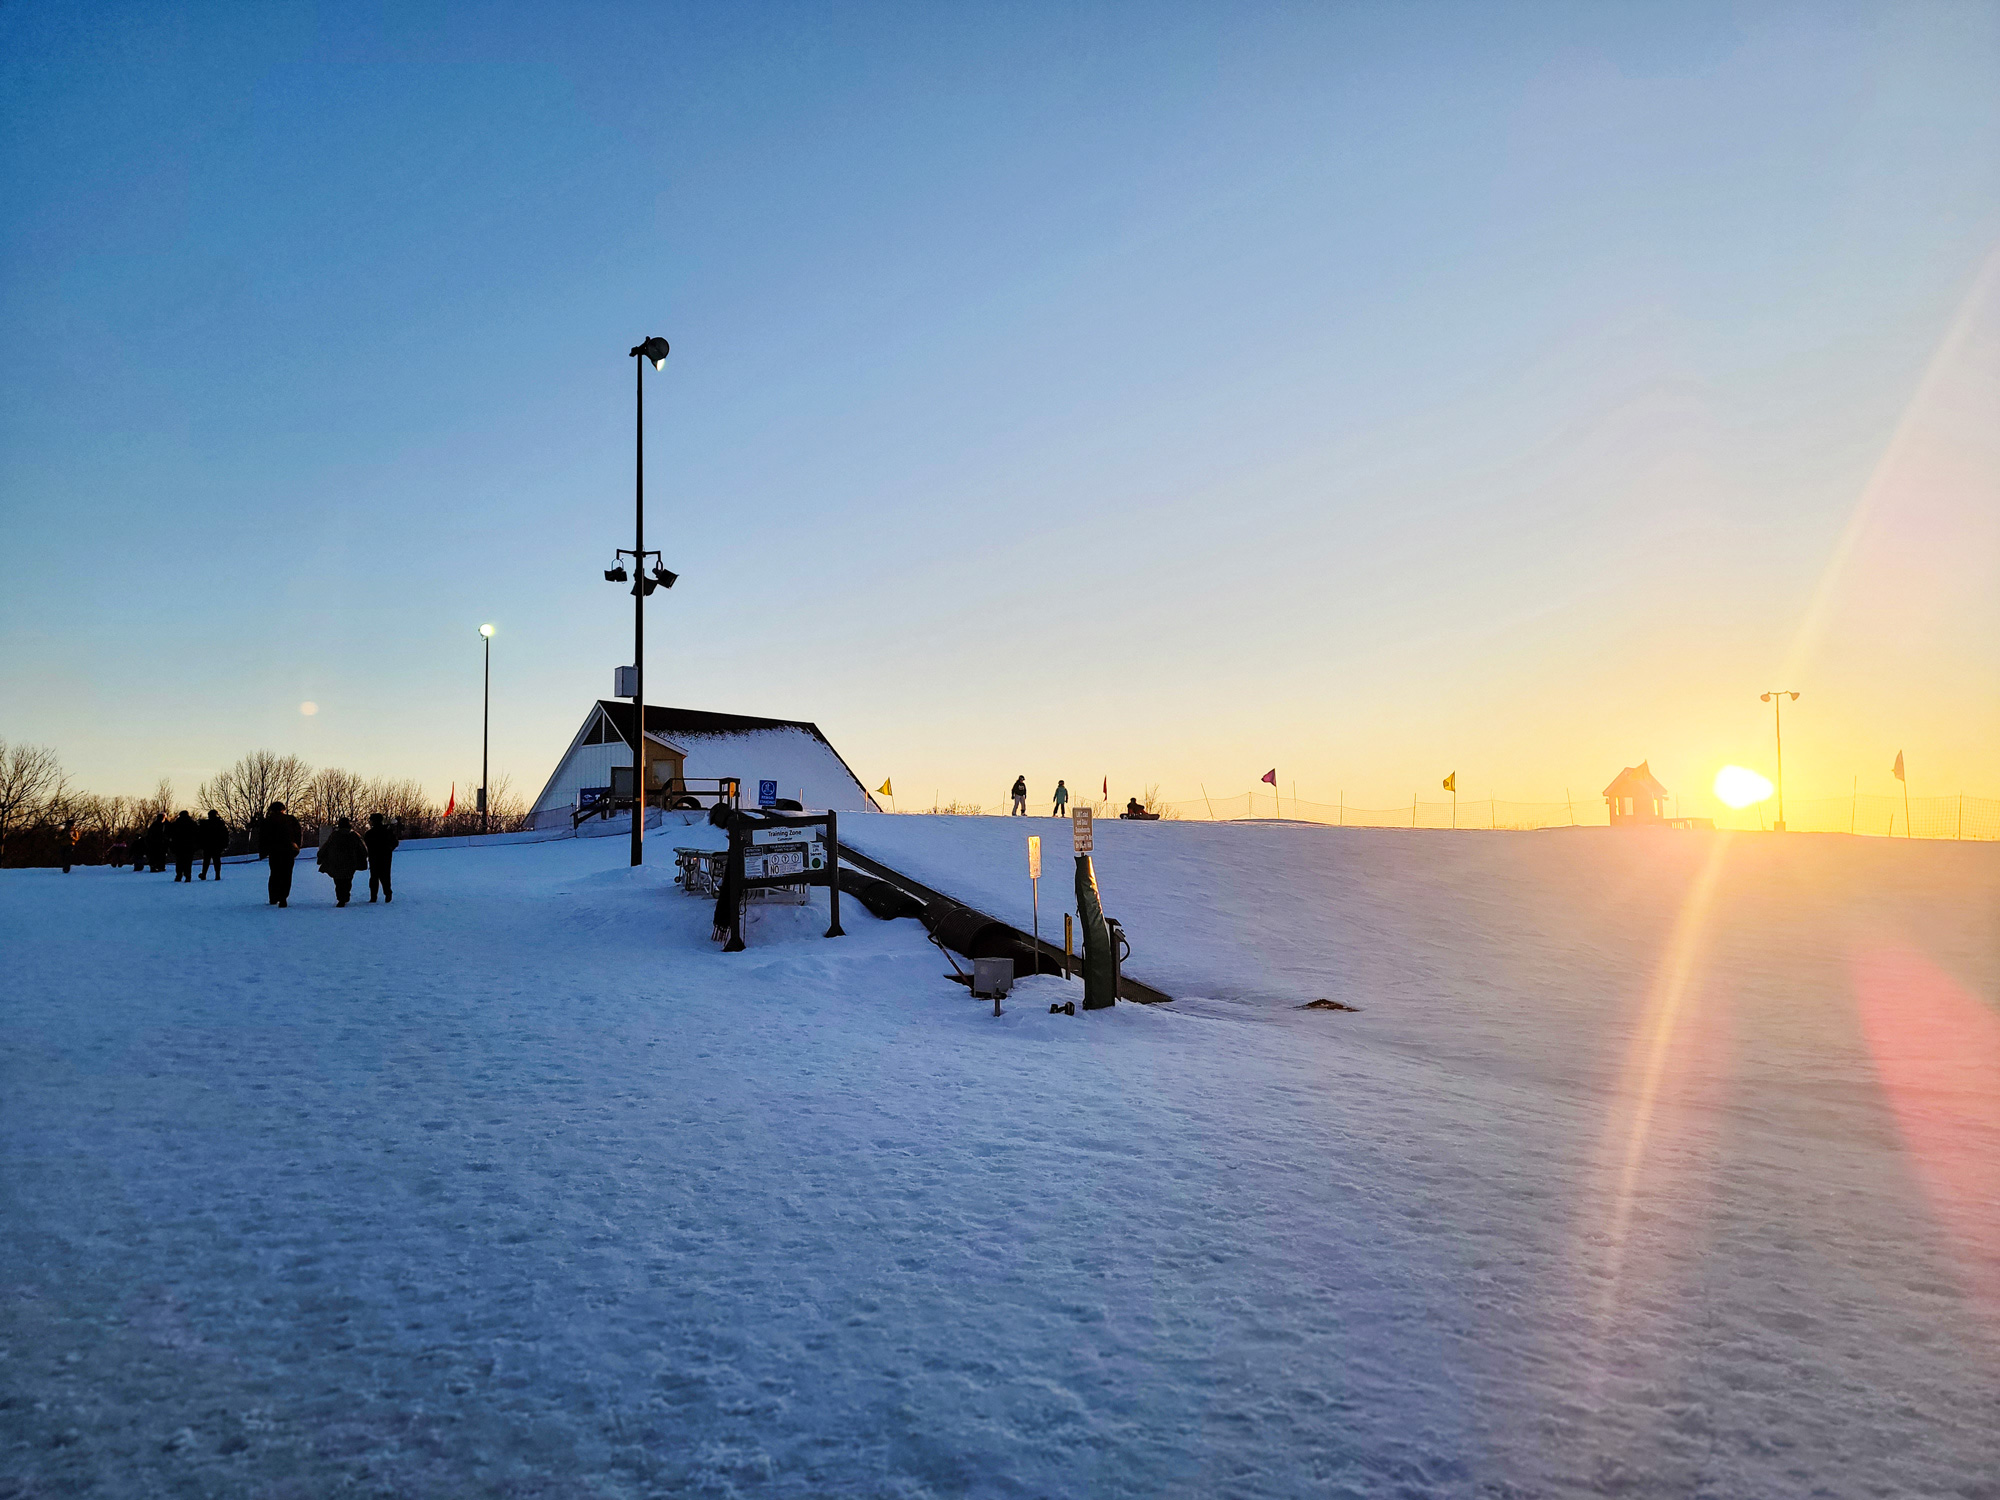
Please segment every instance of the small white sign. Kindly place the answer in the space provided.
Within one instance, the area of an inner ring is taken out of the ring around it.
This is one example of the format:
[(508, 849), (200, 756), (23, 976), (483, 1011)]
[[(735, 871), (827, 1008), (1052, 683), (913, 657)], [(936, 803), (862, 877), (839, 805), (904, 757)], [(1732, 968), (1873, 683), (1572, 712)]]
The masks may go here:
[(751, 840), (754, 845), (804, 844), (812, 838), (816, 830), (805, 827), (770, 827), (752, 829)]
[(1040, 880), (1042, 872), (1041, 841), (1040, 836), (1029, 836), (1027, 841), (1029, 870), (1031, 880)]
[(1073, 828), (1074, 853), (1079, 856), (1093, 853), (1093, 843), (1092, 810), (1086, 807), (1076, 809), (1072, 816)]

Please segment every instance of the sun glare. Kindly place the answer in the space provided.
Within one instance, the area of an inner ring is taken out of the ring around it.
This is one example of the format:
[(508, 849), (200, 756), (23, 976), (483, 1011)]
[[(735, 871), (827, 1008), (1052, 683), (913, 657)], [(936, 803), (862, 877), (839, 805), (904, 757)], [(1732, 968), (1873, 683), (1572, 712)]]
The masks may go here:
[(1713, 791), (1717, 798), (1732, 809), (1741, 809), (1766, 800), (1773, 794), (1773, 784), (1759, 773), (1744, 767), (1729, 765), (1718, 771), (1713, 784)]

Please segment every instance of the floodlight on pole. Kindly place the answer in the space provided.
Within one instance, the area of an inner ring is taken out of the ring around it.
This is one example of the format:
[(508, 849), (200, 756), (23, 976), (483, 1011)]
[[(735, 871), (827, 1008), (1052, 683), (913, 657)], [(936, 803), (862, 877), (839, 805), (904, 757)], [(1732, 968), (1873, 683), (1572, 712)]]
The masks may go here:
[[(643, 863), (646, 762), (645, 698), (643, 686), (644, 656), (643, 606), (646, 595), (659, 585), (643, 575), (648, 555), (644, 545), (643, 365), (635, 361), (650, 362), (656, 371), (663, 371), (670, 350), (667, 339), (653, 335), (628, 351), (635, 362), (635, 542), (632, 550), (635, 641), (631, 748), (633, 756), (634, 790), (630, 852), (630, 863), (636, 867)], [(621, 566), (606, 572), (607, 581), (624, 582), (628, 576)]]
[(1792, 690), (1772, 690), (1760, 694), (1760, 701), (1772, 703), (1774, 710), (1774, 723), (1776, 754), (1776, 782), (1778, 813), (1773, 831), (1786, 831), (1786, 824), (1784, 814), (1782, 761), (1782, 702), (1788, 697), (1794, 702), (1800, 697), (1799, 692)]

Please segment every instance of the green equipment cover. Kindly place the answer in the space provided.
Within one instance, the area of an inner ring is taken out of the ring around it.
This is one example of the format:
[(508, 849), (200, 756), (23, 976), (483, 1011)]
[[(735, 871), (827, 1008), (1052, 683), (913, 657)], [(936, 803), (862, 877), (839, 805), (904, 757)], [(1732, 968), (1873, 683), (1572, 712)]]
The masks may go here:
[(1076, 908), (1082, 931), (1082, 967), (1085, 989), (1083, 1008), (1087, 1010), (1111, 1007), (1116, 1001), (1116, 980), (1111, 938), (1101, 905), (1091, 855), (1076, 855)]

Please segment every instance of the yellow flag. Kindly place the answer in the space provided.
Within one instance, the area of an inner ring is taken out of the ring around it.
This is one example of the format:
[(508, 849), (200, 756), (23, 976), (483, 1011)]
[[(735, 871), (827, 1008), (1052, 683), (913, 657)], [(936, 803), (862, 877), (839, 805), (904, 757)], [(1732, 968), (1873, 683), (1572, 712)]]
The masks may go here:
[(1443, 789), (1449, 791), (1455, 791), (1455, 772), (1449, 775), (1443, 780), (1442, 785)]
[(893, 796), (893, 793), (890, 779), (885, 778), (885, 782), (878, 790), (878, 795), (884, 795)]

